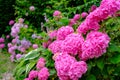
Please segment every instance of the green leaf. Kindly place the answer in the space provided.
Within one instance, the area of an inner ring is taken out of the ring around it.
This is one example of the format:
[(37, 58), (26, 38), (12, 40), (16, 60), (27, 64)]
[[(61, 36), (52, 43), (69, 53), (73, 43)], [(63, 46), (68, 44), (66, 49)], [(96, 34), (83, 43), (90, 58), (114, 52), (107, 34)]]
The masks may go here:
[(119, 52), (120, 52), (120, 46), (118, 46), (112, 43), (109, 47), (109, 50), (112, 52), (116, 52), (114, 51)]
[(92, 74), (91, 75), (87, 75), (89, 76), (85, 79), (88, 80), (96, 80), (96, 77)]
[(119, 53), (113, 56), (114, 57), (109, 58), (110, 62), (114, 64), (118, 64), (120, 61), (120, 54)]
[(104, 60), (103, 59), (99, 59), (95, 62), (98, 62), (96, 63), (98, 68), (102, 70), (103, 70), (104, 66)]
[(36, 59), (34, 58), (39, 57), (40, 53), (36, 50), (32, 50), (34, 51), (31, 51), (27, 54), (25, 55), (24, 59), (27, 60)]
[(63, 26), (68, 25), (69, 21), (69, 19), (67, 18), (64, 18), (60, 19), (61, 24), (65, 25)]
[(19, 69), (18, 70), (15, 74), (16, 76), (20, 76), (25, 72), (26, 68), (25, 66), (23, 67), (22, 67)]
[(26, 65), (26, 74), (25, 72), (26, 76), (27, 76), (27, 75), (31, 69), (35, 66), (36, 62), (30, 62), (30, 63)]

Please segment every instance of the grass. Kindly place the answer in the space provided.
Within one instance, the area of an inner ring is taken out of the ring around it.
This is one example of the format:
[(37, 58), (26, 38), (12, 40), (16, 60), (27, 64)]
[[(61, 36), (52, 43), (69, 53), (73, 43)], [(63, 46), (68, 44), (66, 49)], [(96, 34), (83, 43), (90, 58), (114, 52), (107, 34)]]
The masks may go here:
[(15, 63), (11, 62), (10, 59), (10, 55), (11, 54), (7, 53), (0, 52), (0, 80), (5, 72), (9, 72), (12, 73), (14, 68), (15, 68)]

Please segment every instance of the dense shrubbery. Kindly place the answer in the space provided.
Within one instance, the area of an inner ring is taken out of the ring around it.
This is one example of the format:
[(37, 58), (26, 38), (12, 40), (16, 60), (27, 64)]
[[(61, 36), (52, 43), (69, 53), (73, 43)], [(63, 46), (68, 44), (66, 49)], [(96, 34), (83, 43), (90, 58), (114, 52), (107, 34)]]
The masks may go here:
[[(120, 20), (119, 15), (120, 3), (115, 0), (102, 0), (100, 7), (99, 7), (99, 1), (95, 0), (90, 0), (88, 3), (88, 0), (82, 0), (84, 1), (79, 0), (75, 1), (71, 0), (68, 1), (64, 0), (60, 0), (60, 2), (51, 0), (40, 4), (44, 1), (37, 1), (16, 0), (16, 4), (15, 8), (17, 17), (14, 25), (12, 26), (10, 36), (11, 34), (11, 43), (8, 44), (8, 50), (11, 55), (11, 60), (18, 63), (14, 71), (14, 77), (18, 80), (33, 80), (34, 78), (40, 80), (48, 80), (46, 79), (58, 80), (58, 78), (61, 80), (77, 80), (81, 78), (81, 80), (119, 80), (120, 70), (120, 54), (119, 56), (120, 50)], [(91, 4), (96, 4), (97, 6), (93, 5), (90, 9)], [(3, 42), (0, 43), (3, 44)]]

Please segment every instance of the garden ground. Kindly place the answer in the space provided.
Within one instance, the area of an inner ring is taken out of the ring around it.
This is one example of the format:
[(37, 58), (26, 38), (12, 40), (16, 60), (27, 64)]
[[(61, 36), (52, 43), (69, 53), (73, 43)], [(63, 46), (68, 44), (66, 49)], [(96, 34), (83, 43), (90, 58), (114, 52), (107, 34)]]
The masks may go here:
[(15, 66), (15, 63), (14, 63), (10, 61), (10, 57), (8, 56), (11, 56), (7, 53), (1, 53), (0, 51), (0, 80), (14, 80), (12, 77), (12, 73)]

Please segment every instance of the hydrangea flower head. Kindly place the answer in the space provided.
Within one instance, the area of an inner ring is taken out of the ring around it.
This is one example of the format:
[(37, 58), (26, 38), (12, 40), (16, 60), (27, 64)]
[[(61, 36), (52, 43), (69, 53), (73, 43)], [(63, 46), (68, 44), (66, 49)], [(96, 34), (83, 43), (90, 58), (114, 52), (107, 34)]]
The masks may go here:
[(14, 20), (10, 20), (9, 23), (9, 25), (13, 25), (14, 24)]
[(41, 69), (38, 73), (38, 80), (47, 80), (50, 74), (49, 73), (48, 69), (45, 67)]
[(81, 15), (82, 18), (86, 18), (88, 15), (88, 13), (87, 12), (83, 12)]
[(80, 14), (74, 14), (76, 15), (72, 18), (76, 21), (80, 19)]
[(31, 79), (37, 78), (38, 74), (38, 71), (33, 70), (29, 72), (29, 76), (27, 76)]
[(69, 75), (71, 80), (77, 80), (82, 77), (82, 75), (86, 73), (87, 69), (87, 65), (86, 62), (82, 61), (78, 61), (80, 62), (76, 62), (72, 64), (71, 65), (68, 75)]
[(53, 16), (60, 16), (61, 14), (61, 12), (57, 10), (55, 12), (54, 10)]
[(59, 27), (57, 34), (57, 40), (64, 40), (66, 36), (74, 32), (73, 28), (69, 26), (64, 27), (64, 26), (60, 28)]
[(38, 69), (43, 69), (41, 68), (45, 67), (45, 59), (41, 57), (38, 61), (36, 67)]
[(82, 60), (85, 60), (93, 58), (97, 58), (101, 56), (102, 54), (106, 52), (106, 48), (108, 47), (108, 43), (110, 42), (110, 39), (108, 35), (107, 34), (95, 31), (90, 32), (87, 36), (86, 41), (83, 43), (82, 48), (82, 54), (80, 56)]
[(61, 52), (61, 48), (62, 40), (57, 40), (53, 42), (48, 46), (48, 49), (52, 51), (53, 55), (54, 54), (58, 52)]
[(4, 38), (0, 38), (0, 43), (1, 43), (5, 42)]
[(55, 31), (50, 31), (48, 34), (50, 38), (51, 39), (56, 38), (57, 34), (57, 30), (53, 30)]
[(70, 34), (69, 34), (62, 43), (61, 45), (62, 47), (61, 46), (62, 52), (64, 52), (68, 53), (72, 55), (76, 55), (81, 52), (82, 43), (84, 42), (84, 39), (81, 34), (77, 34), (74, 33)]
[(33, 47), (35, 49), (39, 48), (38, 47), (38, 45), (37, 44), (33, 44), (32, 48)]
[(30, 11), (34, 11), (35, 9), (35, 7), (34, 6), (30, 6), (29, 9)]

